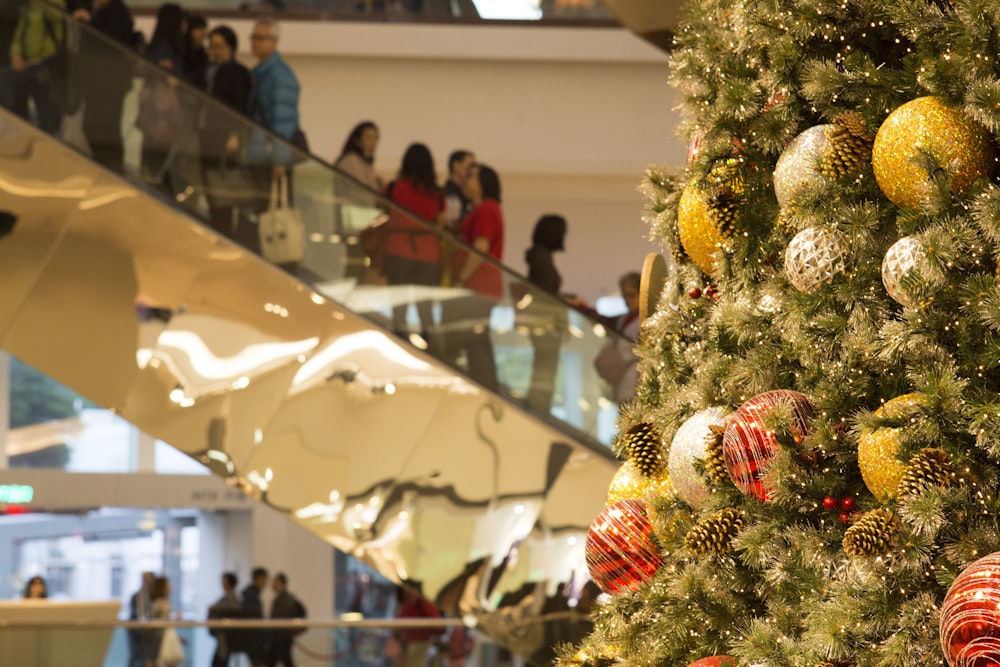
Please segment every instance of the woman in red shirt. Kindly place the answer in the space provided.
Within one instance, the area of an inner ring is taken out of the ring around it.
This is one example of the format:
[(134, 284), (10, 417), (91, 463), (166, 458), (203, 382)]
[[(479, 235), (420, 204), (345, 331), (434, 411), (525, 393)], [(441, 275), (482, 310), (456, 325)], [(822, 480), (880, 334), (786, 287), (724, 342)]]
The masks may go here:
[[(425, 144), (413, 143), (405, 152), (398, 178), (387, 187), (386, 196), (414, 216), (396, 208), (391, 209), (388, 222), (385, 255), (383, 269), (388, 285), (410, 285), (439, 286), (441, 279), (440, 254), (438, 237), (427, 224), (414, 217), (433, 222), (440, 227), (444, 225), (444, 200), (442, 190), (437, 186), (433, 157)], [(432, 300), (421, 300), (411, 297), (408, 303), (415, 303), (425, 341), (433, 326)], [(405, 333), (408, 304), (393, 307), (393, 328), (398, 333)]]
[[(463, 350), (467, 353), (469, 375), (491, 390), (499, 388), (490, 332), (490, 315), (493, 307), (503, 296), (502, 274), (497, 266), (486, 262), (479, 255), (460, 251), (456, 255), (453, 273), (458, 287), (468, 287), (473, 294), (456, 299), (453, 306), (462, 322), (462, 332), (455, 337), (455, 348), (448, 351), (454, 355)], [(503, 259), (504, 223), (501, 207), (501, 188), (497, 173), (490, 166), (474, 165), (463, 191), (474, 207), (459, 229), (459, 237), (463, 242), (499, 262)]]

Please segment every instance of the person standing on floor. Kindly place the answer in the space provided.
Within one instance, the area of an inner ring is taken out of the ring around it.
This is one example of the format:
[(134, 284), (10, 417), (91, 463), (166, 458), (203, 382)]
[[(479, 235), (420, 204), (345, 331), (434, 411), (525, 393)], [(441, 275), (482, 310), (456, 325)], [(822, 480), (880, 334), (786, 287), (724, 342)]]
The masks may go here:
[[(255, 567), (251, 575), (251, 583), (242, 590), (242, 604), (248, 618), (260, 619), (265, 617), (265, 610), (269, 611), (269, 607), (265, 606), (267, 602), (264, 598), (264, 593), (267, 589), (268, 577), (268, 569), (261, 567)], [(254, 631), (253, 640), (248, 647), (248, 656), (253, 667), (262, 667), (267, 664), (269, 631), (265, 630)]]
[[(150, 592), (155, 579), (154, 573), (150, 571), (142, 572), (141, 586), (138, 591), (131, 596), (129, 621), (144, 621), (149, 620), (151, 613), (151, 597)], [(147, 636), (154, 631), (131, 628), (127, 630), (129, 649), (129, 667), (145, 667), (149, 652), (146, 647), (152, 644), (152, 639), (147, 640)]]
[(493, 306), (503, 297), (503, 280), (500, 268), (483, 260), (483, 255), (498, 262), (502, 261), (504, 238), (504, 221), (501, 205), (501, 185), (497, 173), (489, 166), (478, 164), (473, 167), (463, 191), (474, 207), (462, 224), (458, 238), (482, 254), (460, 251), (456, 253), (453, 271), (456, 287), (467, 288), (471, 292), (447, 304), (449, 311), (454, 310), (455, 317), (449, 317), (450, 321), (457, 320), (456, 332), (448, 334), (449, 348), (446, 353), (450, 356), (466, 352), (468, 373), (475, 380), (488, 388), (496, 390), (499, 386), (492, 342), (490, 318)]
[[(279, 572), (273, 578), (272, 585), (274, 596), (271, 607), (270, 618), (275, 619), (293, 619), (306, 617), (306, 610), (303, 604), (287, 590), (287, 578), (285, 574)], [(286, 667), (295, 667), (291, 654), (294, 637), (301, 631), (284, 628), (272, 630), (269, 655), (268, 667), (276, 667), (279, 663)]]
[[(221, 580), (223, 595), (208, 608), (208, 619), (213, 620), (238, 616), (243, 609), (243, 605), (236, 592), (238, 581), (237, 575), (232, 572), (227, 572), (222, 575)], [(230, 655), (237, 647), (232, 640), (237, 637), (237, 631), (213, 628), (209, 631), (217, 639), (217, 647), (212, 660), (212, 667), (227, 667)]]

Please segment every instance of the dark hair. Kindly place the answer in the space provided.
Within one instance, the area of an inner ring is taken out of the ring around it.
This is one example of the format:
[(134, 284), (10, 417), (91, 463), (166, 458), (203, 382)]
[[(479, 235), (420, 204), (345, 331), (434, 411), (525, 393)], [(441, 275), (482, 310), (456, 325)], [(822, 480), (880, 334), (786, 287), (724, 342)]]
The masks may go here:
[(349, 134), (343, 146), (338, 160), (351, 153), (356, 154), (370, 164), (374, 163), (374, 157), (365, 156), (358, 145), (364, 132), (369, 129), (373, 129), (377, 134), (379, 130), (377, 126), (373, 121), (362, 121), (355, 126)]
[(258, 567), (253, 568), (251, 575), (251, 579), (255, 579), (260, 576), (268, 576), (268, 571), (266, 568), (258, 566)]
[(565, 218), (559, 215), (553, 214), (545, 214), (537, 222), (534, 229), (532, 239), (533, 245), (545, 248), (552, 252), (564, 250), (564, 241), (567, 228), (567, 222)]
[(623, 291), (626, 284), (633, 284), (638, 291), (641, 285), (641, 275), (637, 272), (630, 272), (621, 276), (619, 280), (619, 286)]
[(430, 151), (427, 146), (421, 143), (413, 143), (407, 149), (404, 155), (398, 178), (409, 180), (418, 188), (428, 193), (437, 192), (436, 174), (433, 159)]
[(150, 588), (149, 593), (150, 600), (155, 600), (166, 597), (167, 593), (167, 589), (169, 582), (166, 576), (160, 576), (155, 578)]
[(455, 165), (463, 161), (474, 154), (469, 151), (460, 149), (452, 152), (448, 158), (449, 173), (453, 170)]
[(238, 584), (238, 576), (233, 572), (226, 572), (222, 574), (222, 578), (231, 588), (235, 589)]
[(35, 575), (28, 580), (24, 588), (23, 595), (24, 598), (29, 598), (32, 585), (36, 582), (41, 582), (43, 589), (41, 598), (48, 598), (48, 591), (47, 584), (44, 578), (38, 575)]
[(207, 28), (207, 22), (205, 18), (197, 14), (189, 14), (187, 16), (187, 32), (189, 35), (195, 30), (201, 28)]
[(490, 167), (479, 163), (478, 168), (478, 177), (483, 199), (495, 199), (498, 203), (502, 201), (501, 196), (501, 187), (499, 178), (496, 172)]
[(227, 45), (233, 50), (234, 57), (238, 47), (238, 38), (234, 30), (225, 25), (220, 25), (209, 32), (210, 37), (216, 35), (220, 36)]
[(274, 577), (275, 580), (280, 580), (283, 585), (287, 585), (287, 576), (282, 572), (278, 572)]
[(173, 3), (165, 3), (158, 8), (155, 28), (149, 44), (150, 49), (161, 42), (167, 42), (172, 49), (174, 56), (181, 56), (185, 50), (185, 34), (184, 30), (185, 12), (179, 4)]

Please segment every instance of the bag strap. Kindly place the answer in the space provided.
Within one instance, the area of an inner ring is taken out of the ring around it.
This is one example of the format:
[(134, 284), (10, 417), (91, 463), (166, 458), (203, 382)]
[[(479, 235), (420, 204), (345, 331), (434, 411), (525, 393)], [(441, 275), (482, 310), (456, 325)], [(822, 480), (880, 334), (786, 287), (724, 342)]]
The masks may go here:
[(279, 191), (280, 193), (279, 179), (271, 178), (271, 188), (269, 208), (280, 208)]

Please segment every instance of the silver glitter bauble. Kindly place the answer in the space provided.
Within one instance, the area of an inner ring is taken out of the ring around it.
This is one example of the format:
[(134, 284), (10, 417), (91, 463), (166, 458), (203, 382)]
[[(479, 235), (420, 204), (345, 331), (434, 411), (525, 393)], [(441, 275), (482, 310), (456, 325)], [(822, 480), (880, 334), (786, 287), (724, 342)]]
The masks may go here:
[(685, 421), (677, 431), (671, 443), (668, 461), (668, 469), (678, 497), (696, 509), (704, 502), (708, 495), (709, 491), (704, 479), (697, 472), (694, 465), (695, 460), (705, 458), (710, 435), (709, 425), (724, 426), (726, 413), (719, 407), (711, 407), (698, 412)]
[(846, 238), (839, 231), (817, 228), (807, 228), (798, 233), (790, 242), (786, 249), (784, 264), (785, 273), (792, 285), (800, 291), (808, 292), (822, 284), (830, 282), (835, 275), (845, 270)]
[[(930, 293), (936, 283), (928, 270), (926, 249), (918, 238), (910, 236), (901, 239), (890, 247), (883, 260), (881, 270), (883, 284), (891, 298), (904, 306), (915, 307), (919, 305), (923, 297)], [(908, 284), (904, 287), (904, 281)]]
[(806, 189), (815, 187), (831, 182), (820, 173), (819, 169), (825, 153), (830, 145), (830, 139), (835, 127), (832, 123), (812, 127), (799, 134), (785, 149), (777, 162), (773, 177), (774, 188), (779, 206), (784, 206), (793, 200)]

